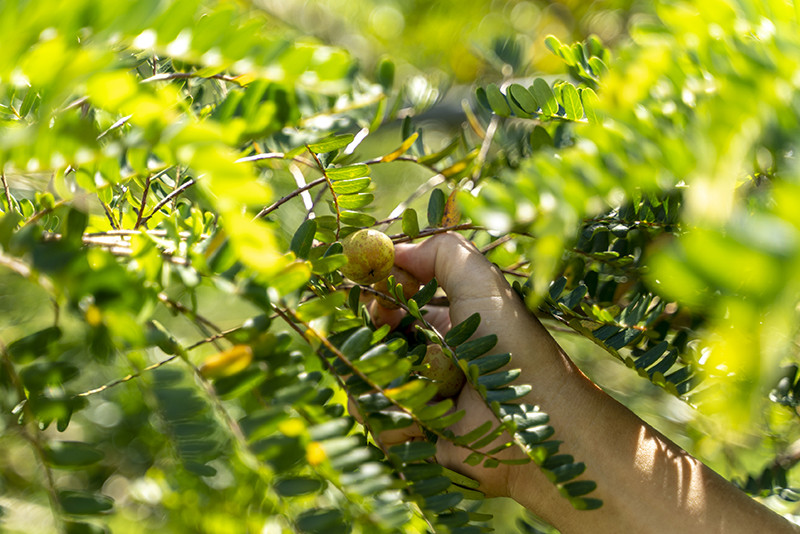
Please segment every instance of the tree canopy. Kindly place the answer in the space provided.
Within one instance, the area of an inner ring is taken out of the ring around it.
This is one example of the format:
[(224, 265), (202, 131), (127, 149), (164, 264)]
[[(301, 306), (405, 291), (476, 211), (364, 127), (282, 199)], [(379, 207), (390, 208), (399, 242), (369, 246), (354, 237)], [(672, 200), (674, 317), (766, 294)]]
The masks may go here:
[[(8, 1), (0, 4), (0, 378), (0, 526), (10, 532), (287, 532), (484, 532), (498, 524), (474, 480), (428, 461), (439, 439), (470, 449), (469, 463), (497, 466), (503, 448), (518, 447), (588, 519), (601, 502), (581, 460), (559, 452), (558, 430), (539, 407), (524, 403), (529, 387), (516, 381), (513, 355), (493, 353), (494, 336), (474, 337), (479, 314), (441, 333), (427, 323), (423, 307), (444, 304), (435, 281), (408, 295), (389, 277), (387, 298), (409, 314), (397, 331), (375, 325), (365, 306), (377, 291), (344, 278), (343, 238), (360, 228), (380, 229), (397, 244), (452, 230), (464, 234), (502, 269), (527, 306), (561, 337), (596, 380), (742, 489), (798, 523), (798, 459), (800, 240), (800, 171), (796, 158), (800, 136), (800, 8), (782, 0), (538, 2), (452, 2), (120, 0)], [(421, 371), (427, 344), (439, 344), (501, 421), (458, 436), (447, 428), (462, 416)], [(414, 424), (423, 427), (430, 440), (384, 448), (378, 432)], [(545, 532), (548, 527), (518, 512), (521, 532)], [(348, 414), (348, 396), (357, 400), (363, 424)], [(509, 441), (495, 451), (484, 447), (506, 431)]]

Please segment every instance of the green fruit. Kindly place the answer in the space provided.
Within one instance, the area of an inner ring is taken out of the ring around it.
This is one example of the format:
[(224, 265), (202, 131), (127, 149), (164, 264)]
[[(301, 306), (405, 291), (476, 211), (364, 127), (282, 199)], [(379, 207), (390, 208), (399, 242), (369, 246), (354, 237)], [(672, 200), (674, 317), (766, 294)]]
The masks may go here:
[(436, 383), (439, 396), (445, 398), (452, 397), (458, 394), (464, 385), (466, 380), (465, 376), (462, 371), (450, 357), (444, 353), (442, 347), (436, 344), (432, 344), (427, 347), (425, 356), (422, 362), (422, 368), (418, 373)]
[[(403, 294), (406, 300), (414, 296), (418, 291), (421, 283), (412, 274), (397, 266), (393, 266), (388, 276), (394, 276), (395, 283), (402, 284)], [(376, 296), (378, 303), (385, 308), (390, 309), (396, 309), (400, 307), (394, 301), (380, 296)], [(388, 278), (374, 284), (373, 289), (385, 295), (389, 295)]]
[(374, 283), (384, 279), (389, 275), (394, 263), (394, 246), (390, 238), (385, 234), (379, 231), (371, 229), (361, 229), (347, 236), (342, 242), (343, 252), (349, 262), (340, 268), (343, 275), (359, 284), (366, 285)]

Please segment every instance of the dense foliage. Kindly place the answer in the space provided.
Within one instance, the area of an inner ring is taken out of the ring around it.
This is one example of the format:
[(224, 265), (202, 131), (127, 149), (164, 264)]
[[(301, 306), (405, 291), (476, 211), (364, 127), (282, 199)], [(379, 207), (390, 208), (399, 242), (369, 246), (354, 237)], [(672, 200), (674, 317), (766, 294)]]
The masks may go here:
[[(0, 104), (0, 409), (0, 525), (13, 532), (136, 532), (159, 529), (171, 532), (484, 532), (493, 525), (475, 481), (430, 462), (437, 440), (450, 440), (472, 451), (467, 462), (497, 467), (501, 450), (516, 447), (543, 470), (575, 507), (588, 510), (603, 506), (581, 460), (559, 452), (558, 431), (538, 407), (524, 403), (530, 386), (518, 382), (512, 355), (494, 353), (495, 336), (473, 338), (479, 314), (443, 333), (426, 323), (423, 307), (447, 304), (433, 281), (409, 299), (393, 287), (391, 298), (410, 315), (397, 331), (376, 327), (364, 307), (375, 291), (342, 278), (342, 239), (360, 227), (378, 228), (400, 243), (447, 231), (461, 231), (501, 268), (531, 309), (554, 329), (599, 346), (581, 359), (615, 358), (636, 385), (629, 397), (634, 408), (649, 400), (675, 412), (659, 390), (691, 407), (678, 415), (681, 444), (775, 509), (794, 518), (800, 385), (797, 354), (800, 277), (800, 171), (795, 160), (800, 130), (800, 10), (783, 0), (658, 3), (650, 7), (611, 2), (582, 6), (520, 2), (381, 4), (327, 1), (315, 4), (184, 0), (33, 2), (1, 3)], [(418, 370), (429, 343), (440, 344), (501, 421), (458, 436), (447, 428), (462, 416)], [(380, 431), (415, 424), (431, 439), (387, 448), (376, 437)], [(348, 396), (357, 400), (364, 424), (347, 414)], [(510, 441), (488, 452), (485, 447), (506, 431)], [(525, 533), (546, 527), (520, 522)], [(371, 55), (377, 45), (393, 57)]]

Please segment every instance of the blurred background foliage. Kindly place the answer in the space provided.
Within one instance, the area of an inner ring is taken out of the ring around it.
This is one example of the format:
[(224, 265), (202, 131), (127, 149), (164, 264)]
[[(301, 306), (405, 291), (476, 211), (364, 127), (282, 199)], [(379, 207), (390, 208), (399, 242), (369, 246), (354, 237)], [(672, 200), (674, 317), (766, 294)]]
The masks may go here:
[[(0, 160), (3, 180), (0, 198), (0, 396), (0, 526), (8, 532), (164, 532), (409, 531), (544, 530), (509, 501), (485, 503), (465, 479), (420, 468), (425, 449), (384, 454), (347, 415), (342, 373), (318, 347), (321, 338), (345, 340), (355, 326), (372, 325), (341, 291), (336, 242), (340, 230), (375, 225), (400, 239), (413, 230), (408, 210), (415, 210), (421, 230), (447, 226), (442, 199), (457, 191), (470, 237), (496, 262), (580, 365), (601, 386), (727, 478), (797, 522), (798, 402), (799, 181), (798, 172), (800, 39), (797, 5), (784, 1), (626, 2), (160, 1), (11, 1), (0, 4)], [(326, 194), (321, 169), (348, 168), (361, 180), (359, 163), (369, 163), (367, 181), (340, 185), (342, 210)], [(402, 357), (416, 341), (388, 338), (385, 344)]]

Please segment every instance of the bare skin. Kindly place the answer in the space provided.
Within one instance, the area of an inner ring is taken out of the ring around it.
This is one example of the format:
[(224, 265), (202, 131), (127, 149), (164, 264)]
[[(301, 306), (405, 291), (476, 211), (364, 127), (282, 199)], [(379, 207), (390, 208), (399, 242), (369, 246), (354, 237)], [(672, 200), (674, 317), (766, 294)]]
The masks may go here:
[[(437, 462), (475, 478), (489, 496), (509, 496), (566, 534), (575, 533), (742, 533), (798, 533), (800, 529), (737, 489), (599, 389), (580, 372), (537, 319), (531, 315), (497, 270), (467, 241), (457, 234), (441, 234), (416, 245), (398, 245), (394, 262), (425, 283), (435, 276), (449, 298), (451, 308), (432, 311), (428, 317), (442, 332), (478, 311), (483, 319), (475, 336), (495, 334), (499, 337), (495, 351), (512, 353), (511, 367), (522, 369), (518, 382), (534, 386), (523, 402), (540, 405), (550, 416), (557, 438), (565, 442), (560, 449), (588, 465), (584, 478), (596, 481), (599, 488), (590, 496), (602, 499), (605, 505), (595, 511), (576, 511), (533, 464), (486, 469), (462, 463), (469, 452), (441, 439), (437, 445)], [(458, 434), (465, 433), (494, 417), (474, 389), (467, 385), (456, 398), (456, 409), (465, 410), (466, 416), (451, 429)], [(386, 446), (423, 437), (418, 427), (383, 433), (380, 438)], [(402, 315), (402, 310), (375, 309), (376, 321), (396, 324)]]

